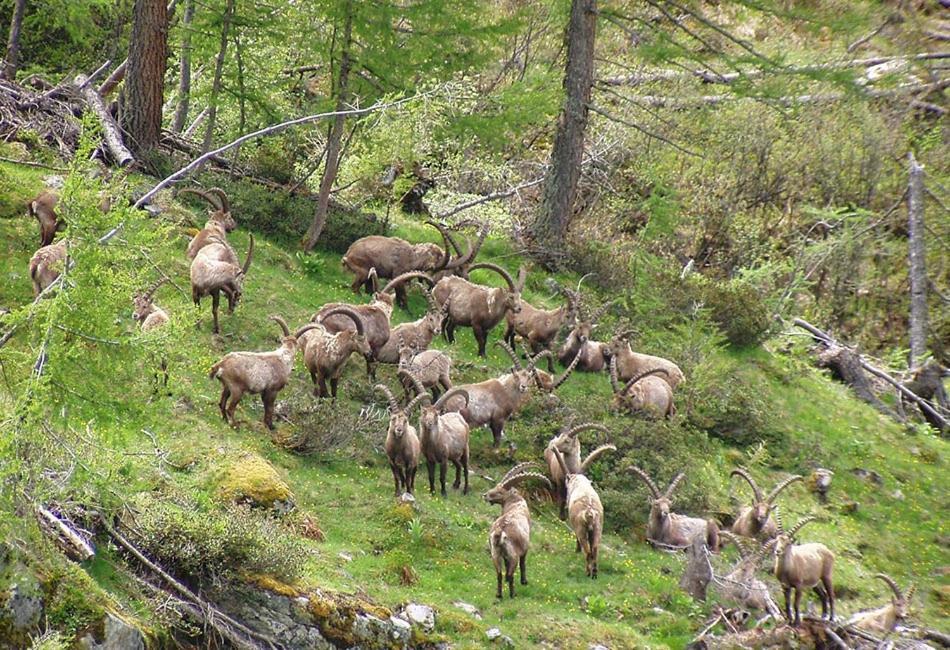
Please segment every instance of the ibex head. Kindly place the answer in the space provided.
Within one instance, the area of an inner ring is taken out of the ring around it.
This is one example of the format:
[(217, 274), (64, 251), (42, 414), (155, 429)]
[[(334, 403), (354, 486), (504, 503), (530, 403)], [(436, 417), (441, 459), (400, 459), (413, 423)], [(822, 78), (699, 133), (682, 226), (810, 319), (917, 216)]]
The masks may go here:
[(531, 461), (518, 464), (511, 468), (493, 488), (482, 495), (489, 504), (502, 505), (511, 498), (518, 495), (516, 486), (528, 479), (535, 479), (541, 481), (547, 485), (549, 489), (553, 487), (548, 479), (540, 473), (525, 470), (535, 465)]
[(133, 310), (132, 319), (138, 322), (144, 321), (154, 310), (154, 294), (168, 279), (162, 278), (150, 288), (144, 292), (133, 296)]
[(194, 188), (186, 188), (181, 190), (179, 194), (191, 193), (196, 195), (207, 201), (211, 206), (208, 215), (208, 219), (219, 225), (227, 232), (232, 231), (238, 226), (231, 213), (231, 209), (227, 195), (222, 189), (214, 187), (207, 190), (202, 190)]
[(516, 314), (521, 312), (521, 293), (518, 286), (512, 277), (506, 270), (495, 264), (486, 262), (470, 265), (470, 270), (481, 269), (486, 269), (491, 270), (499, 274), (505, 281), (508, 287), (505, 297), (505, 309), (510, 312)]
[(665, 521), (669, 517), (673, 500), (672, 495), (678, 485), (685, 476), (685, 472), (681, 472), (676, 475), (667, 488), (665, 492), (661, 493), (656, 485), (647, 473), (643, 470), (636, 466), (632, 466), (627, 469), (637, 475), (646, 485), (650, 492), (651, 515)]
[(731, 471), (730, 476), (738, 476), (747, 481), (753, 492), (752, 513), (753, 518), (760, 528), (765, 526), (775, 506), (774, 501), (782, 491), (794, 482), (803, 480), (803, 477), (799, 475), (794, 475), (778, 483), (769, 494), (765, 496), (747, 470), (741, 467)]

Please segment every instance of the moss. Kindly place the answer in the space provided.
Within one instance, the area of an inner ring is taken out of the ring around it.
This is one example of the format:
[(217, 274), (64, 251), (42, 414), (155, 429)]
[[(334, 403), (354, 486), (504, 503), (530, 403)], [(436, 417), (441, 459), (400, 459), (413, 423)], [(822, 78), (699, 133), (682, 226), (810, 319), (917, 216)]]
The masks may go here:
[(287, 484), (272, 465), (256, 454), (249, 453), (240, 457), (222, 472), (217, 479), (217, 492), (222, 499), (239, 502), (247, 502), (257, 506), (268, 507), (281, 503), (293, 503), (294, 495)]
[(308, 601), (308, 610), (313, 617), (322, 634), (333, 643), (349, 647), (357, 644), (361, 641), (355, 637), (353, 631), (354, 623), (359, 615), (369, 615), (385, 621), (391, 617), (392, 613), (389, 609), (376, 605), (355, 597), (318, 591), (310, 595)]
[(264, 590), (281, 595), (292, 598), (299, 596), (301, 592), (298, 588), (283, 582), (271, 576), (265, 575), (255, 575), (247, 578), (250, 583)]
[(108, 604), (108, 600), (94, 580), (78, 565), (64, 561), (61, 565), (53, 567), (49, 573), (43, 576), (43, 586), (46, 597), (46, 621), (49, 627), (72, 636), (77, 634), (81, 631), (96, 630), (98, 625), (101, 628)]

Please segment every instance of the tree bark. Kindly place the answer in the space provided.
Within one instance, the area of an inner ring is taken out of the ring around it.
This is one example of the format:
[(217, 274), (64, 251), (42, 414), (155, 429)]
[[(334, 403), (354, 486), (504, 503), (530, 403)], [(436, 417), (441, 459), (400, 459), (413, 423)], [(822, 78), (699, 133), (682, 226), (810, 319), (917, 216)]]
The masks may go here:
[(564, 83), (566, 94), (558, 122), (557, 131), (550, 159), (550, 169), (544, 185), (541, 209), (528, 231), (535, 248), (534, 255), (545, 265), (552, 266), (563, 248), (564, 238), (573, 216), (573, 212), (584, 152), (584, 146), (594, 69), (594, 51), (597, 13), (596, 0), (573, 0), (567, 36), (568, 41), (566, 69)]
[(10, 29), (7, 49), (0, 78), (8, 80), (14, 80), (19, 61), (20, 39), (23, 17), (25, 10), (26, 0), (15, 0), (14, 9)]
[(186, 0), (182, 20), (182, 40), (179, 67), (178, 102), (171, 127), (171, 131), (177, 134), (181, 133), (187, 123), (190, 101), (191, 75), (191, 43), (192, 37), (191, 30), (195, 9), (194, 0)]
[(228, 0), (223, 20), (220, 45), (217, 57), (209, 104), (209, 109), (205, 134), (202, 149), (203, 153), (210, 150), (213, 138), (213, 133), (216, 122), (218, 96), (220, 92), (224, 61), (226, 55), (230, 26), (234, 12), (234, 0)]
[(161, 133), (163, 97), (167, 50), (168, 12), (165, 0), (136, 0), (134, 5), (132, 32), (130, 42), (125, 91), (125, 108), (123, 112), (123, 126), (129, 137), (129, 143), (136, 156), (140, 158), (158, 146)]
[(908, 364), (911, 369), (916, 368), (918, 363), (922, 362), (927, 352), (927, 281), (925, 256), (924, 191), (922, 166), (917, 163), (914, 155), (912, 151), (908, 155), (909, 169), (908, 212), (910, 296), (909, 337), (910, 350)]
[(92, 86), (89, 79), (82, 74), (75, 78), (74, 83), (89, 108), (99, 121), (102, 131), (104, 148), (118, 167), (124, 167), (134, 161), (133, 155), (126, 147), (122, 138), (121, 131), (103, 102), (102, 98)]
[[(306, 234), (304, 249), (309, 252), (315, 247), (325, 226), (329, 204), (330, 194), (338, 172), (346, 115), (338, 114), (335, 118), (328, 137), (326, 162), (318, 193), (317, 204), (313, 220)], [(337, 100), (336, 111), (343, 111), (349, 98), (349, 76), (351, 64), (350, 55), (353, 15), (352, 0), (346, 6), (340, 61), (336, 92)]]

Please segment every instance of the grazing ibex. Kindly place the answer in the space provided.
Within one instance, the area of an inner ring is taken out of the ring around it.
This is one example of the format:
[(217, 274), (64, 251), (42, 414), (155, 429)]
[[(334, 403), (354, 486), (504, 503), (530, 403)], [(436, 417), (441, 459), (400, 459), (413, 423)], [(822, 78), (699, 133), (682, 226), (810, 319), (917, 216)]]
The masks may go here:
[[(417, 353), (414, 347), (402, 345), (400, 351), (399, 369), (405, 370), (419, 381), (424, 389), (432, 390), (433, 398), (437, 399), (439, 395), (439, 388), (446, 391), (453, 387), (450, 376), (452, 365), (452, 360), (445, 352), (438, 350), (426, 350)], [(406, 382), (402, 381), (407, 398), (413, 393), (413, 386)], [(399, 378), (405, 377), (401, 373)]]
[(62, 240), (57, 243), (42, 247), (35, 252), (29, 263), (29, 272), (33, 288), (34, 296), (38, 296), (45, 289), (56, 281), (64, 270), (67, 263), (68, 252), (66, 240)]
[(561, 470), (561, 466), (554, 453), (555, 447), (561, 454), (564, 462), (569, 472), (576, 474), (584, 474), (587, 468), (600, 454), (609, 449), (616, 449), (611, 445), (604, 445), (594, 450), (582, 462), (580, 457), (581, 449), (579, 434), (587, 430), (597, 430), (609, 435), (609, 431), (605, 426), (594, 423), (585, 423), (573, 427), (555, 436), (548, 444), (544, 452), (544, 456), (553, 484), (553, 488), (559, 508), (559, 513), (562, 520), (566, 519), (567, 513), (567, 490), (566, 475)]
[(577, 369), (584, 372), (601, 372), (607, 367), (607, 343), (592, 340), (593, 331), (598, 325), (598, 321), (613, 305), (613, 300), (601, 306), (585, 318), (579, 312), (573, 328), (562, 345), (557, 354), (559, 361), (563, 364), (567, 364), (580, 353), (580, 359)]
[(675, 413), (672, 389), (666, 381), (658, 375), (667, 376), (667, 371), (662, 368), (655, 368), (641, 373), (629, 379), (622, 387), (619, 383), (617, 376), (616, 357), (610, 357), (610, 379), (612, 388), (614, 392), (614, 406), (632, 413), (644, 412), (653, 417), (662, 417), (671, 418)]
[[(553, 452), (562, 472), (566, 478), (568, 520), (577, 542), (576, 551), (583, 551), (585, 555), (586, 576), (596, 579), (598, 574), (598, 556), (603, 526), (604, 510), (598, 494), (589, 479), (582, 473), (572, 473), (566, 465), (563, 456), (555, 446)], [(616, 449), (612, 445), (609, 449)]]
[(665, 371), (664, 378), (671, 388), (675, 389), (684, 378), (682, 371), (675, 363), (661, 357), (643, 354), (632, 351), (628, 339), (634, 334), (634, 330), (627, 330), (613, 337), (606, 347), (605, 352), (611, 360), (616, 359), (617, 373), (620, 381), (627, 381), (634, 377), (650, 370), (661, 369)]
[(226, 244), (214, 242), (202, 247), (191, 263), (190, 274), (193, 301), (196, 306), (200, 306), (200, 299), (208, 295), (212, 296), (213, 332), (219, 333), (218, 311), (221, 291), (228, 298), (228, 313), (232, 314), (242, 295), (244, 280), (251, 263), (254, 245), (254, 236), (249, 234), (249, 243), (247, 255), (244, 265), (240, 266), (229, 261), (224, 261)]
[(696, 537), (701, 537), (712, 552), (719, 552), (719, 528), (715, 521), (681, 515), (671, 512), (672, 494), (685, 475), (685, 471), (677, 474), (667, 488), (665, 493), (661, 493), (654, 482), (645, 471), (634, 465), (627, 469), (636, 474), (645, 484), (650, 492), (650, 511), (646, 531), (648, 541), (657, 545), (679, 549), (689, 547)]
[(520, 292), (510, 274), (502, 268), (492, 263), (480, 263), (469, 266), (470, 271), (483, 268), (500, 274), (508, 285), (507, 289), (486, 286), (473, 283), (463, 278), (454, 276), (442, 278), (434, 287), (433, 294), (437, 302), (442, 305), (449, 301), (448, 313), (445, 319), (444, 331), (448, 342), (454, 342), (454, 331), (457, 326), (470, 326), (478, 345), (478, 355), (485, 358), (488, 334), (509, 312), (516, 313), (520, 312), (521, 304)]
[[(314, 385), (314, 396), (320, 398), (329, 397), (336, 398), (338, 383), (351, 354), (359, 353), (365, 356), (370, 353), (370, 348), (366, 335), (366, 329), (361, 316), (353, 309), (341, 306), (327, 311), (324, 315), (328, 318), (338, 314), (350, 319), (355, 326), (355, 330), (346, 329), (331, 334), (324, 325), (320, 323), (302, 334), (300, 345), (303, 349), (304, 361)], [(326, 382), (329, 377), (330, 389), (328, 394)]]
[(244, 393), (261, 394), (264, 409), (264, 423), (269, 429), (274, 430), (273, 417), (274, 404), (278, 393), (286, 384), (292, 371), (297, 349), (297, 338), (318, 324), (307, 324), (300, 328), (295, 335), (291, 333), (285, 321), (280, 316), (270, 316), (280, 327), (283, 334), (281, 346), (271, 352), (230, 352), (212, 367), (208, 376), (212, 379), (218, 379), (222, 385), (222, 393), (219, 403), (219, 408), (224, 420), (232, 426), (236, 426), (235, 410)]
[(418, 351), (427, 350), (435, 336), (440, 333), (447, 310), (447, 304), (440, 307), (433, 299), (430, 292), (425, 293), (429, 308), (425, 315), (419, 319), (392, 327), (388, 341), (379, 350), (375, 358), (379, 363), (390, 364), (398, 364), (400, 359), (400, 346), (405, 345), (413, 347)]
[(550, 486), (548, 479), (537, 472), (525, 471), (534, 464), (529, 462), (516, 465), (490, 490), (482, 496), (488, 503), (502, 506), (502, 513), (492, 524), (489, 534), (489, 546), (497, 578), (496, 598), (503, 599), (503, 582), (507, 580), (510, 598), (515, 597), (514, 576), (516, 568), (520, 567), (520, 583), (527, 586), (526, 569), (526, 558), (530, 544), (530, 512), (526, 501), (515, 487), (528, 479), (536, 479)]
[(421, 444), (415, 428), (409, 423), (409, 417), (413, 408), (422, 401), (420, 397), (413, 399), (405, 409), (401, 407), (388, 387), (382, 384), (376, 384), (375, 389), (383, 393), (387, 398), (390, 418), (384, 447), (389, 461), (395, 484), (395, 496), (400, 496), (403, 491), (413, 494), (415, 477), (421, 452)]
[(857, 613), (848, 620), (847, 626), (868, 632), (884, 635), (891, 633), (899, 623), (903, 622), (910, 616), (910, 604), (917, 587), (912, 585), (905, 595), (895, 581), (887, 575), (882, 573), (877, 573), (873, 577), (881, 580), (889, 586), (893, 593), (893, 597), (890, 603), (872, 610)]
[(56, 232), (65, 228), (65, 223), (59, 220), (55, 210), (59, 201), (59, 195), (50, 190), (43, 190), (27, 204), (28, 214), (37, 220), (40, 228), (40, 247), (48, 246), (53, 243)]
[[(566, 291), (567, 304), (552, 310), (539, 309), (522, 300), (521, 311), (517, 313), (506, 312), (507, 329), (503, 340), (514, 349), (516, 334), (522, 337), (533, 355), (545, 350), (551, 350), (558, 332), (565, 326), (573, 328), (577, 312), (577, 305), (572, 292)], [(518, 292), (524, 291), (524, 273), (519, 273)], [(548, 371), (553, 372), (553, 358), (548, 356)]]
[(422, 454), (426, 460), (430, 491), (431, 495), (435, 493), (434, 481), (436, 463), (440, 468), (440, 483), (442, 497), (446, 496), (446, 481), (447, 463), (451, 462), (457, 470), (453, 488), (458, 489), (464, 477), (463, 495), (469, 492), (469, 480), (468, 473), (470, 428), (464, 418), (457, 412), (442, 413), (443, 406), (448, 399), (458, 396), (468, 405), (470, 396), (462, 388), (452, 388), (444, 394), (433, 405), (430, 394), (422, 392), (409, 404), (414, 404), (416, 400), (429, 403), (422, 407), (420, 415), (420, 435)]
[(198, 232), (189, 243), (186, 253), (189, 259), (193, 260), (201, 249), (210, 244), (215, 243), (220, 244), (224, 247), (217, 251), (220, 260), (238, 265), (237, 256), (234, 250), (227, 242), (227, 234), (233, 231), (237, 225), (232, 215), (228, 199), (224, 191), (219, 188), (211, 188), (207, 191), (191, 188), (180, 190), (179, 195), (187, 193), (195, 194), (208, 202), (212, 207), (209, 211), (207, 221), (203, 229)]
[[(834, 620), (834, 605), (835, 597), (832, 579), (835, 556), (825, 545), (818, 543), (796, 544), (795, 536), (804, 525), (816, 519), (812, 516), (803, 518), (793, 528), (786, 532), (782, 523), (779, 511), (775, 510), (779, 534), (767, 543), (766, 547), (774, 550), (774, 575), (782, 585), (785, 602), (785, 614), (788, 622), (797, 627), (801, 624), (800, 609), (800, 600), (803, 589), (813, 589), (822, 601), (822, 619), (831, 612), (829, 620)], [(794, 611), (794, 620), (791, 609), (791, 591), (795, 590)]]
[(748, 482), (753, 492), (753, 501), (751, 506), (743, 507), (731, 528), (732, 533), (739, 536), (757, 538), (764, 543), (778, 534), (778, 528), (771, 514), (775, 504), (775, 500), (783, 490), (794, 482), (803, 480), (802, 476), (794, 475), (778, 483), (766, 497), (745, 468), (737, 468), (730, 473), (730, 477), (739, 476)]

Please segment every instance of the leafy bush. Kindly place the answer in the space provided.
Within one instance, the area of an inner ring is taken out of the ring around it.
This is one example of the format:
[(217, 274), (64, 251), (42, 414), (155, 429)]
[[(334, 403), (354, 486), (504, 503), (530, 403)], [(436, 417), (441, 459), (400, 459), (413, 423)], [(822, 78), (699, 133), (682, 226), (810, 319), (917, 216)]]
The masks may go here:
[(712, 281), (695, 274), (689, 281), (702, 304), (709, 309), (712, 318), (723, 332), (731, 344), (742, 347), (754, 345), (767, 338), (772, 331), (774, 322), (771, 316), (771, 310), (764, 297), (751, 283), (742, 279), (734, 279), (722, 281)]

